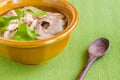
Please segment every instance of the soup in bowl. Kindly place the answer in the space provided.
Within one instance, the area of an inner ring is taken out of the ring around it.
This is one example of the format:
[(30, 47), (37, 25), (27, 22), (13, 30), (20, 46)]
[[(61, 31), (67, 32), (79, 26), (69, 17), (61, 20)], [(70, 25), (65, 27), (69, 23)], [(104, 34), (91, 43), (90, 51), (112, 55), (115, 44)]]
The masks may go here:
[(8, 0), (0, 2), (0, 24), (0, 54), (8, 58), (20, 63), (28, 65), (35, 65), (42, 64), (47, 62), (56, 56), (65, 48), (69, 41), (73, 31), (75, 28), (78, 22), (78, 14), (76, 10), (70, 3), (65, 0), (29, 0), (31, 1), (25, 0), (11, 0), (7, 1)]

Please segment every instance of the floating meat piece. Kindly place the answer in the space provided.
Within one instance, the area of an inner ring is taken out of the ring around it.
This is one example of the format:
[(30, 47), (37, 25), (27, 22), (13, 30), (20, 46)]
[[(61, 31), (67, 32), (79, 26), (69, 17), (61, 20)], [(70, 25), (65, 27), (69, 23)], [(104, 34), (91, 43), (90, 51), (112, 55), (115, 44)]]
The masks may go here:
[(35, 38), (41, 40), (42, 40), (52, 37), (53, 35), (45, 32), (44, 30), (43, 32), (43, 26), (42, 28), (41, 23), (38, 22), (35, 28), (36, 32), (40, 34), (40, 37)]
[(52, 16), (46, 16), (44, 17), (43, 17), (39, 19), (35, 28), (36, 31), (38, 31), (36, 32), (40, 34), (40, 37), (37, 37), (37, 39), (43, 40), (54, 36), (55, 35), (63, 31), (64, 30), (63, 25), (64, 27), (64, 21), (62, 19)]
[(16, 14), (15, 10), (13, 10), (9, 11), (6, 15), (7, 17), (16, 16), (17, 16), (17, 12)]
[(14, 20), (10, 21), (10, 24), (18, 24), (19, 22), (18, 18), (17, 20)]
[(32, 14), (28, 13), (26, 13), (23, 19), (23, 23), (25, 23), (29, 25), (31, 25), (34, 20), (32, 16)]
[(18, 25), (19, 24), (10, 24), (7, 29), (8, 31), (12, 31), (16, 29), (17, 29)]
[(8, 39), (10, 39), (14, 36), (17, 31), (18, 30), (13, 30), (15, 31), (11, 31), (8, 36)]
[(4, 35), (0, 35), (7, 39), (11, 39), (15, 34), (17, 31), (18, 30), (14, 30), (14, 31), (9, 32), (11, 31), (6, 31), (2, 34)]
[(34, 30), (35, 27), (37, 23), (37, 19), (33, 21), (29, 28), (32, 30)]
[(9, 25), (7, 29), (8, 31), (12, 31), (18, 28), (19, 20), (12, 20)]
[(6, 31), (3, 33), (3, 37), (7, 39), (9, 35), (10, 31)]
[[(53, 16), (45, 16), (47, 17), (43, 17), (38, 20), (38, 22), (41, 26), (43, 31), (49, 34), (55, 35), (63, 31), (64, 29), (63, 25), (64, 27), (64, 21), (63, 20)], [(47, 28), (46, 25), (46, 24), (48, 24)]]

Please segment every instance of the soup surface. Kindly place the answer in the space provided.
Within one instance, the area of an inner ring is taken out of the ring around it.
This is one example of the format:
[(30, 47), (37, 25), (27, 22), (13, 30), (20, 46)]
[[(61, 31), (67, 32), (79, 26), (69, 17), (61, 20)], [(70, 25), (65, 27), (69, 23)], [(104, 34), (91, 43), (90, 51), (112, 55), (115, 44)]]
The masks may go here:
[(22, 41), (40, 40), (42, 40), (50, 38), (61, 32), (65, 29), (67, 22), (67, 20), (65, 16), (61, 13), (55, 12), (56, 13), (43, 11), (35, 7), (31, 6), (27, 6), (27, 7), (20, 8), (13, 10), (11, 10), (6, 13), (2, 16), (0, 16), (0, 36), (4, 38), (13, 40)]

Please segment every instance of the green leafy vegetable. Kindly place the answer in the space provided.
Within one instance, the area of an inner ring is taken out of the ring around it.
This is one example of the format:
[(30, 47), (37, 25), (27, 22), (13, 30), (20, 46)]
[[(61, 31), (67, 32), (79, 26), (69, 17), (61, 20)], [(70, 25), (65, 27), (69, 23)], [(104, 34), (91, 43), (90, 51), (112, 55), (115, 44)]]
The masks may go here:
[(11, 20), (19, 19), (18, 18), (18, 16), (14, 16), (8, 17), (1, 16), (0, 19), (0, 33), (3, 33), (5, 31), (9, 24)]
[(27, 9), (26, 11), (36, 15), (39, 16), (45, 16), (47, 13), (46, 12), (35, 9)]
[(27, 27), (29, 26), (25, 24), (19, 24), (18, 30), (14, 36), (11, 38), (14, 40), (22, 41), (26, 41), (35, 40), (36, 37), (41, 35), (39, 35), (39, 34), (34, 31), (36, 30), (31, 30)]
[(19, 17), (19, 18), (24, 17), (25, 13), (25, 11), (21, 9), (16, 9), (15, 11)]

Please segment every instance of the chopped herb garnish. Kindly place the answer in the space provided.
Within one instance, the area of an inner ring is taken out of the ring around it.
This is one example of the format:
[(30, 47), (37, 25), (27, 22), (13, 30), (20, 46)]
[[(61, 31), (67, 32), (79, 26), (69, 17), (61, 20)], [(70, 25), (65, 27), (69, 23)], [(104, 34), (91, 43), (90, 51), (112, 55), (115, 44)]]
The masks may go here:
[(26, 41), (35, 40), (36, 37), (41, 36), (34, 30), (30, 30), (28, 26), (29, 25), (23, 24), (19, 24), (18, 29), (16, 33), (12, 38), (13, 40), (22, 41)]
[(46, 12), (35, 9), (27, 9), (26, 11), (36, 15), (39, 16), (45, 16), (47, 13)]
[(25, 13), (25, 11), (21, 9), (16, 9), (15, 11), (19, 17), (20, 18), (24, 17)]

